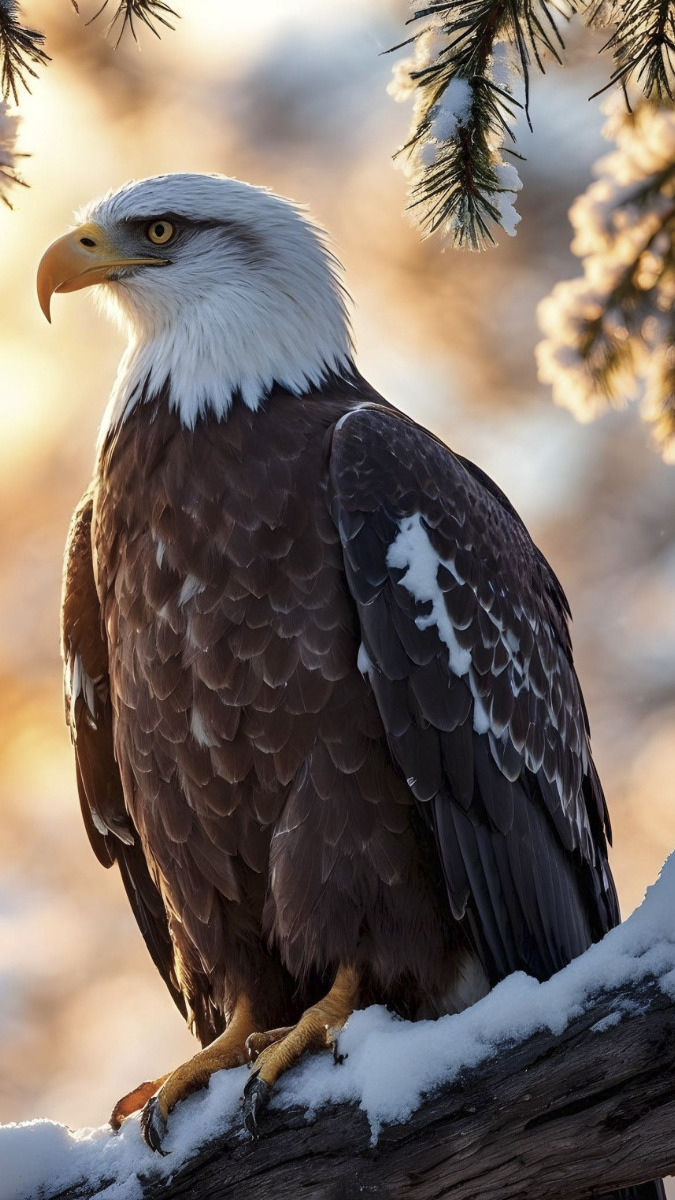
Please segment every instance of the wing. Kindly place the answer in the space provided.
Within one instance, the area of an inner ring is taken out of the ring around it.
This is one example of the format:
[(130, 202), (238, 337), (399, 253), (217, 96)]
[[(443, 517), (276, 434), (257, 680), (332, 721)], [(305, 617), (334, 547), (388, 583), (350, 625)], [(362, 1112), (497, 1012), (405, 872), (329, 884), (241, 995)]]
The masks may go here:
[(619, 921), (617, 900), (607, 861), (608, 820), (601, 787), (590, 756), (588, 722), (572, 660), (565, 597), (557, 580), (504, 495), (477, 467), (454, 456), (442, 443), (403, 416), (377, 406), (365, 406), (344, 416), (334, 429), (330, 462), (330, 492), (333, 515), (342, 541), (347, 582), (358, 609), (363, 640), (358, 663), (374, 692), (393, 756), (433, 829), (454, 917), (466, 920), (492, 982), (519, 968), (546, 979)]
[(92, 847), (99, 861), (107, 868), (117, 862), (132, 909), (151, 956), (181, 1013), (186, 1016), (185, 1001), (176, 981), (172, 943), (162, 898), (150, 875), (140, 842), (125, 806), (119, 770), (114, 756), (112, 708), (109, 689), (107, 651), (103, 635), (92, 561), (91, 540), (92, 494), (87, 492), (73, 515), (66, 547), (62, 609), (62, 648), (64, 664), (66, 718), (75, 752), (77, 783), (84, 824)]

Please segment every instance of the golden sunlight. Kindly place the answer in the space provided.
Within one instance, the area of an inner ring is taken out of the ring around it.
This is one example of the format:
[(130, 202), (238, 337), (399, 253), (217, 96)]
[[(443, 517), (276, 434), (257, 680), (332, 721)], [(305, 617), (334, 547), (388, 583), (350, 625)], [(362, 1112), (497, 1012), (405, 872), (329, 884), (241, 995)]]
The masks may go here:
[[(0, 856), (0, 953), (4, 966), (0, 1067), (6, 1086), (0, 1101), (0, 1121), (49, 1117), (74, 1127), (105, 1122), (118, 1094), (180, 1062), (195, 1049), (144, 949), (116, 874), (97, 865), (82, 829), (71, 752), (63, 719), (58, 634), (62, 549), (71, 513), (90, 477), (96, 436), (124, 340), (95, 310), (88, 292), (53, 299), (51, 326), (42, 318), (35, 293), (35, 269), (46, 246), (69, 227), (79, 206), (130, 178), (182, 170), (220, 171), (268, 186), (307, 204), (334, 238), (356, 306), (354, 323), (361, 370), (392, 401), (433, 428), (459, 452), (476, 458), (506, 490), (565, 585), (574, 614), (575, 658), (588, 702), (595, 749), (616, 831), (613, 861), (625, 915), (639, 902), (673, 845), (675, 619), (672, 602), (675, 550), (672, 470), (654, 456), (632, 414), (615, 413), (595, 426), (580, 428), (537, 381), (534, 360), (536, 304), (569, 269), (567, 209), (588, 178), (599, 149), (600, 116), (588, 115), (595, 70), (580, 47), (574, 89), (553, 73), (535, 84), (540, 106), (537, 134), (523, 133), (523, 218), (518, 237), (481, 256), (450, 252), (420, 237), (404, 213), (404, 180), (390, 160), (405, 136), (408, 117), (385, 93), (394, 61), (380, 52), (401, 40), (406, 0), (261, 0), (248, 7), (219, 0), (174, 0), (183, 18), (159, 40), (142, 29), (140, 49), (126, 39), (116, 52), (104, 38), (102, 21), (88, 27), (65, 0), (30, 0), (25, 17), (46, 31), (52, 62), (20, 97), (23, 188), (12, 189), (13, 211), (0, 207), (0, 794), (4, 841)], [(552, 156), (542, 131), (557, 120), (562, 149)]]

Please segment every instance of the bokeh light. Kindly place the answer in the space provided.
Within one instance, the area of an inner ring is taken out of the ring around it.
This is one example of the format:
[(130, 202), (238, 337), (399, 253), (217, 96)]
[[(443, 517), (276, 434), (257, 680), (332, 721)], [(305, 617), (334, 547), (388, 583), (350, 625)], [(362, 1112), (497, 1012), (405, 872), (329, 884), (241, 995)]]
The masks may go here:
[(575, 618), (573, 639), (616, 836), (612, 860), (625, 916), (640, 900), (675, 841), (675, 608), (675, 477), (648, 446), (648, 434), (634, 413), (616, 413), (586, 428), (555, 407), (534, 374), (535, 306), (557, 280), (574, 273), (566, 213), (601, 149), (601, 113), (585, 99), (601, 82), (591, 34), (572, 28), (569, 69), (554, 69), (533, 88), (534, 135), (523, 130), (523, 219), (518, 237), (483, 256), (443, 252), (439, 243), (422, 242), (403, 212), (405, 180), (389, 160), (405, 136), (408, 113), (385, 94), (392, 62), (380, 52), (401, 39), (405, 0), (262, 0), (244, 7), (222, 0), (177, 0), (183, 19), (159, 41), (143, 32), (141, 49), (126, 41), (114, 52), (99, 23), (87, 27), (66, 0), (26, 1), (26, 19), (46, 31), (53, 62), (22, 101), (25, 188), (13, 191), (14, 211), (0, 211), (0, 970), (0, 1120), (50, 1117), (74, 1126), (102, 1123), (120, 1093), (171, 1068), (195, 1049), (145, 951), (118, 878), (98, 867), (81, 828), (71, 753), (63, 721), (58, 636), (61, 557), (69, 516), (90, 475), (96, 432), (122, 347), (120, 336), (96, 314), (87, 292), (54, 300), (52, 327), (42, 319), (35, 296), (34, 275), (42, 250), (67, 226), (79, 205), (131, 177), (178, 170), (225, 171), (305, 201), (334, 237), (357, 306), (354, 321), (361, 370), (384, 394), (490, 472), (510, 496), (567, 588)]

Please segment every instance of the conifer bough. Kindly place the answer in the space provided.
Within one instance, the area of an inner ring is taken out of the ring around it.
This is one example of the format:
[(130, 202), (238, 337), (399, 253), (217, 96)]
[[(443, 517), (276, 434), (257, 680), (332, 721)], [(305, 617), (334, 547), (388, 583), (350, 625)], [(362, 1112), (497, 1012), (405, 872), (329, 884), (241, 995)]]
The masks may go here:
[[(615, 66), (607, 86), (630, 83), (641, 88), (647, 98), (671, 104), (675, 93), (675, 0), (555, 0), (446, 0), (415, 9), (410, 20), (420, 28), (405, 44), (414, 44), (413, 57), (397, 65), (391, 91), (400, 99), (415, 92), (415, 106), (410, 139), (399, 153), (410, 180), (410, 206), (426, 234), (441, 229), (454, 245), (478, 249), (493, 241), (498, 227), (513, 235), (518, 218), (512, 202), (521, 185), (514, 167), (503, 156), (516, 157), (513, 124), (517, 108), (524, 108), (529, 120), (529, 84), (531, 68), (543, 72), (547, 55), (561, 63), (564, 44), (559, 25), (580, 10), (592, 26), (616, 25), (604, 49), (613, 53)], [(452, 92), (460, 85), (465, 90), (462, 106), (453, 105)]]
[[(37, 77), (39, 69), (51, 61), (44, 47), (45, 38), (43, 33), (24, 24), (18, 0), (0, 0), (0, 200), (11, 207), (7, 191), (12, 185), (23, 183), (17, 171), (15, 144), (19, 116), (8, 108), (8, 100), (18, 105), (20, 88), (30, 91), (30, 81)], [(172, 22), (179, 15), (163, 0), (115, 0), (116, 7), (106, 33), (119, 27), (117, 46), (127, 29), (137, 40), (136, 22), (141, 22), (159, 37), (162, 28), (174, 29)], [(110, 0), (103, 0), (102, 4), (90, 19), (89, 24), (111, 8)], [(80, 7), (77, 0), (71, 0), (72, 7), (79, 13)]]

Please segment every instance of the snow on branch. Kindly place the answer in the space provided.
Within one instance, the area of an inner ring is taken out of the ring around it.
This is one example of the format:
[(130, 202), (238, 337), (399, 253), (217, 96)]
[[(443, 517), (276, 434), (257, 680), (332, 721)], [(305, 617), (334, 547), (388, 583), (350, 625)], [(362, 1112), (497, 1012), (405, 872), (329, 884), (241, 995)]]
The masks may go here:
[(604, 135), (616, 141), (616, 149), (597, 164), (598, 179), (574, 204), (569, 214), (575, 231), (572, 249), (582, 259), (583, 276), (558, 284), (539, 307), (538, 317), (545, 338), (536, 349), (540, 379), (552, 385), (555, 402), (571, 409), (580, 420), (589, 420), (611, 405), (621, 406), (638, 395), (642, 397), (642, 414), (651, 423), (666, 458), (675, 462), (675, 111), (643, 102), (632, 113), (614, 96), (606, 105), (609, 116)]
[(398, 100), (416, 94), (410, 138), (398, 155), (410, 182), (410, 208), (425, 233), (441, 230), (454, 246), (481, 249), (493, 241), (498, 228), (513, 236), (519, 218), (512, 205), (521, 185), (515, 168), (504, 156), (516, 158), (514, 125), (517, 109), (524, 109), (529, 121), (529, 81), (532, 68), (544, 72), (547, 58), (560, 62), (564, 46), (560, 27), (578, 11), (584, 11), (588, 25), (616, 27), (604, 49), (613, 51), (615, 63), (609, 86), (633, 81), (647, 96), (663, 102), (674, 100), (675, 4), (670, 0), (525, 0), (433, 0), (415, 9), (411, 20), (418, 28), (406, 44), (414, 43), (413, 57), (396, 65), (390, 91)]
[(48, 1120), (0, 1128), (3, 1180), (14, 1200), (142, 1200), (174, 1200), (199, 1195), (266, 1200), (271, 1195), (298, 1195), (309, 1187), (316, 1200), (365, 1194), (421, 1200), (439, 1194), (470, 1200), (480, 1190), (481, 1200), (506, 1200), (518, 1195), (552, 1195), (565, 1200), (614, 1191), (675, 1170), (672, 1127), (675, 1116), (675, 853), (633, 916), (545, 984), (516, 973), (463, 1014), (410, 1024), (377, 1007), (354, 1013), (340, 1039), (341, 1066), (326, 1055), (313, 1056), (285, 1078), (264, 1121), (260, 1140), (252, 1144), (242, 1127), (240, 1103), (247, 1068), (218, 1072), (205, 1092), (193, 1095), (171, 1115), (166, 1158), (157, 1158), (142, 1142), (137, 1118), (128, 1119), (117, 1136), (105, 1128), (72, 1132)]
[(519, 66), (526, 81), (532, 56), (539, 63), (542, 48), (553, 45), (550, 31), (539, 22), (528, 22), (522, 32), (517, 22), (516, 4), (506, 4), (501, 0), (455, 0), (418, 9), (411, 20), (425, 22), (423, 29), (414, 36), (414, 57), (397, 64), (389, 91), (400, 101), (415, 93), (411, 138), (398, 154), (410, 182), (410, 206), (426, 233), (442, 230), (456, 246), (477, 249), (494, 240), (494, 230), (499, 226), (512, 235), (519, 218), (513, 207), (513, 198), (521, 186), (515, 167), (503, 159), (509, 144), (515, 143), (513, 128), (517, 109), (523, 106), (513, 98), (513, 83)]
[(671, 0), (615, 0), (610, 4), (605, 0), (597, 0), (591, 5), (588, 17), (589, 24), (605, 25), (616, 22), (616, 29), (604, 48), (612, 51), (616, 64), (608, 86), (618, 83), (625, 87), (632, 79), (641, 87), (646, 98), (663, 103), (674, 100), (675, 68), (675, 6)]
[(16, 162), (18, 155), (15, 149), (15, 145), (19, 123), (18, 113), (11, 111), (5, 100), (0, 102), (0, 200), (8, 206), (12, 207), (8, 194), (9, 189), (16, 185), (22, 185), (23, 181), (19, 175)]

